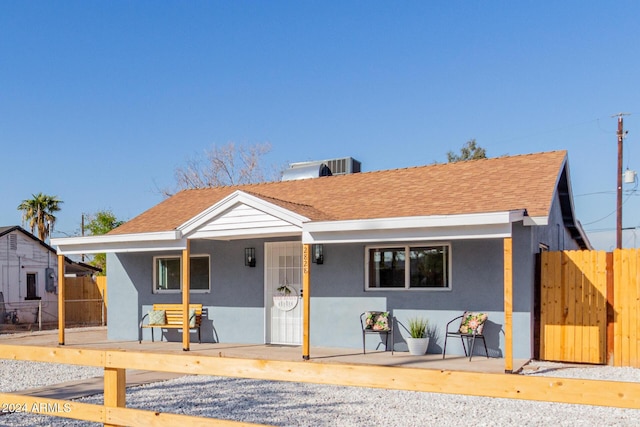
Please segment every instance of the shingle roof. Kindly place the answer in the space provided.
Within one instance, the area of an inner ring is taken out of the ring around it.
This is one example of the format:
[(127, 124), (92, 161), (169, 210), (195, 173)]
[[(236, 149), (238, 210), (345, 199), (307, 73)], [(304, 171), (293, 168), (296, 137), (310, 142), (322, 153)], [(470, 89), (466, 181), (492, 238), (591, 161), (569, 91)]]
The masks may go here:
[(114, 230), (110, 234), (153, 232), (173, 230), (203, 211), (238, 190), (246, 192), (304, 216), (313, 221), (370, 219), (418, 216), (484, 213), (525, 209), (530, 216), (547, 216), (549, 212), (558, 180), (567, 156), (566, 150), (549, 152), (398, 169), (300, 180), (189, 190), (179, 192)]

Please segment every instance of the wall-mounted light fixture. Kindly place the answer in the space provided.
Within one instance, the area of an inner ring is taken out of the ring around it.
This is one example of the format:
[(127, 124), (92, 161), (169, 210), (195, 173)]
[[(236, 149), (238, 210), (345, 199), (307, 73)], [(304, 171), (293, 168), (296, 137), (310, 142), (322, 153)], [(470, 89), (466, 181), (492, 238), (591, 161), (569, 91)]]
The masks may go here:
[(245, 266), (255, 267), (256, 265), (255, 248), (245, 248)]
[(323, 245), (321, 244), (315, 244), (314, 246), (313, 244), (313, 249), (312, 262), (318, 264), (323, 264), (324, 259), (323, 250)]

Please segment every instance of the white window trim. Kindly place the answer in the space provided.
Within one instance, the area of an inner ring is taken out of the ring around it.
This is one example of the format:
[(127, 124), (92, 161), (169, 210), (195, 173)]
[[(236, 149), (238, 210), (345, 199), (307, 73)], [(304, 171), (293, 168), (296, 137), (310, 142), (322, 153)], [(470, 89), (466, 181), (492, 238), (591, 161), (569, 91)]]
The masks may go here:
[[(448, 292), (452, 291), (452, 260), (453, 256), (452, 251), (452, 246), (450, 242), (440, 242), (426, 241), (424, 242), (417, 242), (379, 245), (366, 245), (364, 251), (365, 280), (364, 285), (365, 292), (404, 292), (408, 291), (423, 292)], [(422, 246), (446, 246), (448, 249), (447, 287), (432, 287), (428, 288), (410, 287), (410, 258), (408, 255), (410, 248), (424, 247)], [(404, 248), (405, 252), (405, 287), (401, 288), (395, 288), (391, 287), (385, 288), (381, 288), (369, 287), (369, 251), (372, 249), (386, 249), (389, 248)]]
[[(182, 255), (159, 255), (153, 257), (153, 265), (152, 267), (153, 271), (152, 294), (176, 294), (182, 292), (183, 277), (182, 274)], [(175, 289), (165, 290), (156, 288), (157, 280), (157, 259), (180, 259), (180, 289)], [(209, 285), (208, 289), (190, 289), (190, 293), (196, 293), (205, 294), (211, 292), (211, 259), (209, 254), (191, 254), (189, 258), (202, 258), (206, 257), (208, 260), (208, 269)]]

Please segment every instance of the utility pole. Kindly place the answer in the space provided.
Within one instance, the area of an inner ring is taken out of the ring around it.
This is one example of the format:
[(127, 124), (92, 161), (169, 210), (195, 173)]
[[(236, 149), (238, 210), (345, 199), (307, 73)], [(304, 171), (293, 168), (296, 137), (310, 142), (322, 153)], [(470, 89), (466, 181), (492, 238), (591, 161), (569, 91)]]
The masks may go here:
[(622, 182), (623, 144), (624, 135), (623, 126), (623, 116), (629, 113), (617, 113), (618, 121), (617, 135), (618, 145), (618, 154), (617, 177), (617, 206), (616, 210), (617, 214), (616, 239), (616, 248), (621, 249), (622, 247), (622, 190), (623, 180)]

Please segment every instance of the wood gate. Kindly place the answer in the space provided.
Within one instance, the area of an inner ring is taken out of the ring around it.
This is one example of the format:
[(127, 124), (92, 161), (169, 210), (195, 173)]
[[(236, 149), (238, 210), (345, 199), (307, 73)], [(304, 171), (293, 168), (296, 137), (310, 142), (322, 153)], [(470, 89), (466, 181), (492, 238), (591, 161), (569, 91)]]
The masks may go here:
[(582, 363), (607, 364), (618, 366), (640, 367), (640, 249), (615, 249), (612, 254), (601, 251), (578, 251), (546, 252), (541, 255), (540, 330), (540, 359)]
[(106, 276), (99, 276), (95, 278), (86, 276), (82, 277), (65, 277), (65, 320), (70, 324), (97, 325), (106, 324), (106, 301), (104, 298), (106, 287)]
[(540, 359), (547, 360), (583, 363), (602, 364), (606, 363), (607, 301), (607, 272), (606, 251), (564, 251), (562, 252), (543, 252), (541, 258), (540, 332)]

